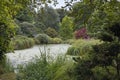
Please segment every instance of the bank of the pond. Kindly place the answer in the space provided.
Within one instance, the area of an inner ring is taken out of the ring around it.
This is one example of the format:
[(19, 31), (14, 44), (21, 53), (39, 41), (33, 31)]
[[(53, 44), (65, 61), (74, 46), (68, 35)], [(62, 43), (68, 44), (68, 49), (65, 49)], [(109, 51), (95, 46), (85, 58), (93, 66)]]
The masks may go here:
[(52, 38), (49, 36), (45, 34), (39, 34), (37, 35), (35, 36), (37, 37), (33, 37), (31, 38), (26, 36), (18, 35), (11, 39), (11, 41), (10, 45), (14, 50), (18, 50), (27, 49), (32, 47), (36, 45), (49, 44), (62, 44), (63, 42), (63, 40), (62, 39), (57, 37), (53, 38)]

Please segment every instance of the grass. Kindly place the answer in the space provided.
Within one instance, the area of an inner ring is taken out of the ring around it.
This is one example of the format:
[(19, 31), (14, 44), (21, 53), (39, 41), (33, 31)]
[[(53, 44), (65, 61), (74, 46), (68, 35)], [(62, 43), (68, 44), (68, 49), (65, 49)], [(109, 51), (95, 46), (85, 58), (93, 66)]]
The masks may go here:
[(27, 64), (25, 68), (22, 68), (17, 76), (17, 80), (72, 80), (70, 76), (69, 78), (69, 73), (71, 68), (73, 64), (73, 62), (68, 60), (66, 57), (60, 56), (59, 56), (53, 60), (53, 57), (51, 56), (47, 56), (44, 54), (43, 53), (41, 57), (37, 57), (35, 61), (36, 62), (31, 62)]
[(58, 44), (62, 43), (62, 40), (59, 38), (51, 38), (47, 35), (45, 34), (41, 34), (39, 35), (35, 38), (31, 38), (24, 36), (18, 35), (12, 39), (10, 44), (12, 47), (13, 48), (15, 49), (13, 50), (19, 50), (33, 47), (36, 43), (36, 45), (45, 44)]
[(33, 38), (29, 38), (25, 36), (21, 36), (19, 35), (17, 36), (13, 39), (12, 39), (11, 43), (11, 47), (12, 45), (15, 50), (21, 49), (24, 49), (29, 48), (34, 46), (35, 42)]
[(102, 43), (99, 41), (101, 40), (96, 40), (92, 39), (88, 40), (78, 39), (80, 40), (76, 40), (68, 50), (67, 53), (67, 55), (78, 56), (79, 56), (83, 55), (92, 51), (92, 46), (98, 44)]

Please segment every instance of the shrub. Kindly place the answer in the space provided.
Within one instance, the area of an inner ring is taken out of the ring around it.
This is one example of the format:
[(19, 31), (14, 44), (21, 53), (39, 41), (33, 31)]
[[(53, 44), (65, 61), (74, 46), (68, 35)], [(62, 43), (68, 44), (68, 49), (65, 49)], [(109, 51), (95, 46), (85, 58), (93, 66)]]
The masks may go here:
[(48, 36), (53, 37), (51, 38), (57, 37), (58, 34), (55, 29), (48, 27), (45, 31), (45, 32)]
[[(115, 76), (117, 73), (116, 69), (113, 67), (112, 66), (107, 66), (107, 69), (105, 67), (102, 67), (102, 66), (97, 66), (93, 68), (92, 71), (93, 71), (95, 78), (95, 80), (116, 80)], [(109, 71), (109, 74), (108, 71)], [(107, 69), (108, 69), (108, 70)]]
[(50, 37), (48, 35), (44, 34), (39, 34), (35, 36), (36, 45), (37, 44), (48, 44), (50, 41)]
[(11, 44), (14, 48), (15, 49), (23, 49), (33, 47), (35, 43), (34, 39), (23, 36), (17, 35), (19, 36), (16, 36), (13, 40), (12, 38)]
[(52, 44), (58, 44), (62, 43), (62, 39), (58, 38), (51, 38), (49, 43)]
[(77, 39), (81, 39), (79, 38), (84, 39), (88, 39), (89, 37), (87, 34), (86, 28), (82, 28), (76, 31), (75, 32), (75, 38)]
[(67, 52), (68, 55), (79, 56), (81, 56), (91, 52), (93, 50), (92, 46), (96, 44), (100, 44), (101, 42), (98, 40), (96, 40), (92, 39), (88, 40), (78, 39), (80, 40), (75, 40), (77, 41), (73, 43), (72, 47), (69, 48)]
[(72, 44), (77, 40), (73, 39), (68, 39), (66, 40), (62, 43), (68, 44)]
[[(20, 29), (19, 29), (20, 31), (17, 32), (20, 32), (20, 34), (24, 35), (29, 37), (34, 37), (39, 32), (38, 29), (33, 24), (27, 22), (24, 22), (19, 25), (20, 26)], [(19, 34), (19, 33), (18, 34)]]

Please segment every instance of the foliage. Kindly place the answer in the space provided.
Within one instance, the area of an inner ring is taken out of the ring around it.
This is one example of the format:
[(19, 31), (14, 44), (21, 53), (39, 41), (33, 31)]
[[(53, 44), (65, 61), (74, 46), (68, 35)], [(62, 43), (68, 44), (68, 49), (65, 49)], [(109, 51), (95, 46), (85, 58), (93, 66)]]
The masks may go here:
[(82, 28), (76, 31), (75, 32), (75, 38), (78, 39), (82, 38), (83, 39), (88, 39), (89, 37), (87, 34), (86, 28)]
[(92, 68), (93, 73), (94, 71), (95, 79), (100, 80), (106, 79), (115, 80), (115, 76), (117, 72), (114, 70), (116, 69), (111, 66), (109, 66), (107, 67), (110, 72), (110, 74), (108, 74), (106, 68), (100, 66), (96, 66), (93, 70)]
[(50, 41), (50, 37), (48, 35), (44, 34), (39, 34), (35, 36), (35, 40), (37, 41), (37, 44), (48, 44)]
[(61, 9), (56, 9), (57, 13), (59, 14), (60, 22), (62, 22), (62, 19), (67, 15), (68, 11), (64, 9), (59, 8)]
[(92, 46), (98, 44), (103, 43), (99, 41), (101, 40), (88, 39), (90, 40), (77, 39), (79, 40), (76, 40), (68, 50), (67, 53), (67, 55), (77, 56), (81, 56), (82, 58), (86, 57), (87, 59), (87, 56), (91, 56), (93, 55), (88, 53), (91, 53), (93, 50)]
[(36, 16), (35, 23), (36, 21), (35, 26), (37, 23), (38, 28), (39, 27), (42, 25), (40, 24), (44, 25), (44, 28), (41, 27), (42, 30), (44, 30), (48, 28), (49, 27), (54, 28), (57, 32), (59, 29), (59, 23), (60, 19), (59, 21), (59, 15), (56, 10), (53, 9), (53, 8), (46, 5), (45, 7), (44, 7), (40, 10), (38, 12)]
[(15, 17), (18, 21), (23, 22), (31, 22), (32, 23), (34, 19), (34, 17), (32, 11), (29, 11), (31, 10), (27, 7), (28, 8), (21, 9), (17, 14)]
[(119, 7), (120, 2), (119, 2), (116, 0), (114, 1), (105, 1), (103, 5), (102, 2), (103, 4), (103, 1), (99, 2), (95, 1), (97, 2), (93, 2), (95, 7), (94, 6), (95, 11), (93, 12), (91, 17), (89, 18), (88, 23), (89, 23), (88, 26), (88, 30), (93, 33), (93, 36), (98, 37), (96, 36), (100, 34), (99, 33), (105, 32), (103, 28), (104, 27), (112, 26), (115, 22), (119, 22), (118, 23), (120, 22), (120, 17), (117, 15), (119, 15), (120, 5)]
[(75, 41), (75, 43), (73, 43), (71, 47), (68, 49), (67, 54), (67, 55), (71, 55), (73, 60), (77, 63), (75, 64), (73, 70), (73, 74), (72, 74), (75, 78), (75, 80), (85, 80), (83, 79), (88, 80), (90, 80), (88, 79), (94, 80), (93, 72), (92, 72), (91, 68), (95, 67), (94, 66), (92, 63), (91, 65), (91, 61), (93, 58), (94, 57), (93, 50), (92, 46), (97, 44), (101, 44), (102, 42), (99, 41), (101, 40), (96, 40), (92, 39), (88, 40), (78, 39), (80, 40)]
[(60, 34), (63, 39), (68, 39), (72, 38), (73, 34), (73, 23), (72, 18), (71, 18), (67, 16), (65, 16), (62, 21), (60, 25)]
[(17, 34), (19, 34), (30, 37), (34, 37), (39, 31), (33, 24), (26, 22), (22, 22), (24, 23), (20, 23), (20, 30), (19, 28), (20, 32), (19, 30), (20, 33)]
[(62, 43), (62, 39), (55, 37), (57, 38), (52, 38), (49, 36), (45, 34), (38, 34), (37, 36), (36, 34), (35, 40), (36, 44), (58, 44)]
[(77, 60), (79, 61), (75, 66), (73, 69), (74, 73), (73, 72), (73, 76), (75, 76), (75, 80), (97, 80), (95, 79), (94, 79), (93, 72), (91, 70), (92, 65), (90, 61), (88, 60)]
[[(95, 38), (97, 37), (99, 39), (103, 41), (103, 43), (94, 45), (93, 46), (92, 58), (87, 59), (81, 58), (81, 56), (76, 57), (78, 58), (74, 58), (78, 63), (79, 66), (75, 66), (80, 68), (75, 71), (80, 71), (81, 73), (83, 69), (87, 72), (92, 72), (92, 75), (89, 75), (89, 79), (86, 79), (85, 76), (85, 75), (88, 76), (87, 73), (84, 74), (83, 79), (88, 80), (90, 79), (93, 80), (118, 80), (120, 79), (119, 75), (120, 77), (119, 55), (120, 51), (119, 50), (120, 46), (119, 37), (119, 30), (120, 24), (119, 26), (120, 19), (119, 15), (118, 17), (120, 10), (120, 2), (117, 0), (109, 0), (111, 1), (105, 0), (84, 0), (76, 4), (73, 9), (73, 14), (74, 20), (77, 25), (77, 23), (79, 24), (83, 21), (84, 21), (84, 25), (88, 27), (86, 28), (92, 33)], [(83, 74), (78, 72), (77, 74), (79, 77), (79, 75), (81, 76)], [(84, 12), (86, 12), (88, 13), (88, 18), (87, 15), (87, 14), (84, 14)], [(74, 48), (72, 48), (71, 51), (74, 51)], [(88, 56), (90, 54), (86, 53), (88, 54), (84, 56)], [(83, 66), (80, 64), (84, 64)], [(80, 80), (80, 76), (79, 79), (77, 80)], [(82, 18), (85, 17), (87, 18)], [(77, 49), (76, 52), (78, 51)], [(101, 72), (99, 71), (102, 70)], [(100, 73), (103, 72), (105, 73)], [(79, 5), (81, 6), (78, 6)]]
[[(115, 23), (111, 26), (106, 28), (107, 27), (103, 27), (104, 31), (106, 31), (106, 33), (110, 34), (112, 34), (108, 36), (111, 37), (109, 40), (109, 38), (105, 38), (107, 37), (103, 35), (105, 34), (99, 34), (103, 37), (101, 39), (101, 37), (99, 38), (105, 42), (100, 45), (93, 46), (94, 50), (96, 54), (95, 58), (94, 58), (96, 62), (96, 63), (100, 63), (97, 65), (106, 66), (104, 67), (108, 66), (112, 66), (115, 70), (117, 73), (114, 77), (113, 75), (114, 78), (116, 76), (115, 80), (116, 79), (120, 79), (119, 74), (120, 76), (120, 67), (119, 69), (120, 65), (119, 66), (120, 62), (119, 55), (120, 51), (120, 47), (119, 36), (119, 31), (118, 30), (120, 26), (119, 23)], [(110, 73), (108, 73), (109, 74), (110, 76)], [(112, 40), (110, 39), (112, 38)], [(109, 72), (109, 70), (107, 71)]]
[(70, 77), (68, 77), (68, 73), (67, 75), (68, 69), (72, 63), (70, 64), (71, 63), (66, 64), (67, 60), (64, 58), (60, 56), (58, 56), (55, 60), (51, 59), (53, 58), (49, 56), (47, 57), (46, 55), (42, 55), (41, 57), (35, 59), (37, 60), (33, 63), (28, 63), (30, 64), (26, 65), (26, 67), (20, 70), (20, 74), (18, 74), (17, 80), (23, 80), (21, 79), (28, 80), (63, 80), (61, 79), (69, 80), (73, 80), (75, 79), (70, 79)]
[[(83, 43), (81, 40), (81, 42), (79, 41), (73, 44), (73, 46), (68, 49), (67, 53), (68, 55), (72, 55), (73, 56), (73, 60), (78, 63), (77, 64), (76, 66), (75, 66), (73, 71), (75, 71), (74, 74), (75, 77), (76, 75), (76, 79), (79, 80), (83, 80), (83, 79), (87, 80), (91, 79), (92, 80), (111, 80), (115, 79), (113, 80), (118, 80), (120, 79), (119, 76), (120, 67), (119, 63), (120, 61), (119, 57), (120, 49), (119, 36), (116, 36), (117, 31), (117, 29), (114, 34), (114, 29), (118, 28), (120, 27), (114, 26), (117, 24), (115, 24), (112, 26), (107, 28), (107, 33), (112, 32), (111, 36), (114, 36), (112, 41), (111, 41), (102, 34), (99, 34), (102, 36), (101, 40), (105, 40), (101, 42), (99, 42), (99, 41), (95, 43), (95, 41), (91, 42), (86, 40), (85, 42), (85, 39)], [(106, 28), (105, 29), (106, 31)]]
[(58, 44), (62, 43), (62, 39), (58, 38), (51, 38), (49, 43), (52, 44)]
[(49, 36), (53, 38), (58, 36), (58, 34), (55, 29), (48, 27), (45, 31), (45, 33)]
[(63, 43), (68, 44), (72, 44), (77, 40), (75, 39), (68, 39), (64, 41), (63, 42)]
[(2, 0), (0, 3), (0, 11), (1, 9), (0, 16), (0, 61), (2, 58), (4, 57), (2, 57), (4, 53), (6, 53), (9, 49), (9, 45), (11, 37), (13, 37), (13, 36), (15, 32), (14, 31), (14, 27), (15, 25), (13, 19), (17, 12), (18, 11), (22, 8), (26, 6), (28, 3), (29, 5), (29, 0), (17, 0), (16, 2), (13, 0)]
[(11, 48), (9, 44), (9, 43), (11, 39), (12, 36), (13, 38), (14, 32), (14, 28), (10, 28), (9, 26), (4, 23), (0, 23), (0, 60), (5, 57), (2, 56), (4, 56), (4, 52), (5, 53), (11, 49)]
[(91, 15), (94, 10), (93, 6), (94, 8), (94, 6), (89, 5), (91, 4), (83, 4), (85, 3), (83, 2), (87, 0), (84, 0), (83, 1), (75, 3), (76, 4), (73, 4), (71, 13), (69, 14), (71, 17), (75, 17), (74, 18), (73, 22), (74, 20), (74, 26), (75, 24), (74, 30), (80, 29), (82, 26), (86, 26), (88, 22), (89, 25), (88, 20), (91, 16)]
[(26, 36), (17, 35), (17, 36), (12, 39), (11, 42), (11, 46), (13, 46), (15, 50), (24, 49), (28, 48), (33, 47), (35, 43), (34, 39), (26, 37)]

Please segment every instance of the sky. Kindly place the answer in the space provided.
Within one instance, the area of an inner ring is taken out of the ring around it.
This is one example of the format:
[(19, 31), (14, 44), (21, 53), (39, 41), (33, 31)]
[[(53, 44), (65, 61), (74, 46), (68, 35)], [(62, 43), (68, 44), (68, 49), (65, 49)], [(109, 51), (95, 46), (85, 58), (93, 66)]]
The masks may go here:
[[(55, 6), (52, 4), (49, 5), (52, 6), (54, 8), (62, 8), (60, 7), (65, 6), (64, 0), (57, 0), (58, 2), (59, 3)], [(76, 2), (80, 0), (75, 0), (77, 1), (73, 1)], [(67, 0), (69, 1), (71, 0)]]
[[(49, 4), (49, 6), (51, 6), (56, 9), (57, 8), (62, 8), (60, 7), (65, 6), (65, 2), (64, 4), (65, 0), (57, 0), (59, 4), (58, 3), (55, 7), (53, 4)], [(74, 2), (74, 3), (79, 1), (81, 0), (77, 0), (75, 1)], [(37, 12), (38, 11), (36, 7), (35, 11)], [(67, 0), (69, 1), (71, 0)], [(120, 1), (120, 0), (117, 0), (119, 1)]]
[[(59, 4), (56, 5), (56, 7), (52, 5), (53, 8), (61, 8), (61, 6), (65, 6), (64, 0), (57, 0)], [(79, 1), (81, 0), (77, 0), (75, 1), (74, 2), (74, 3)], [(119, 1), (120, 1), (120, 0), (116, 0)], [(71, 0), (67, 0), (69, 1)]]

